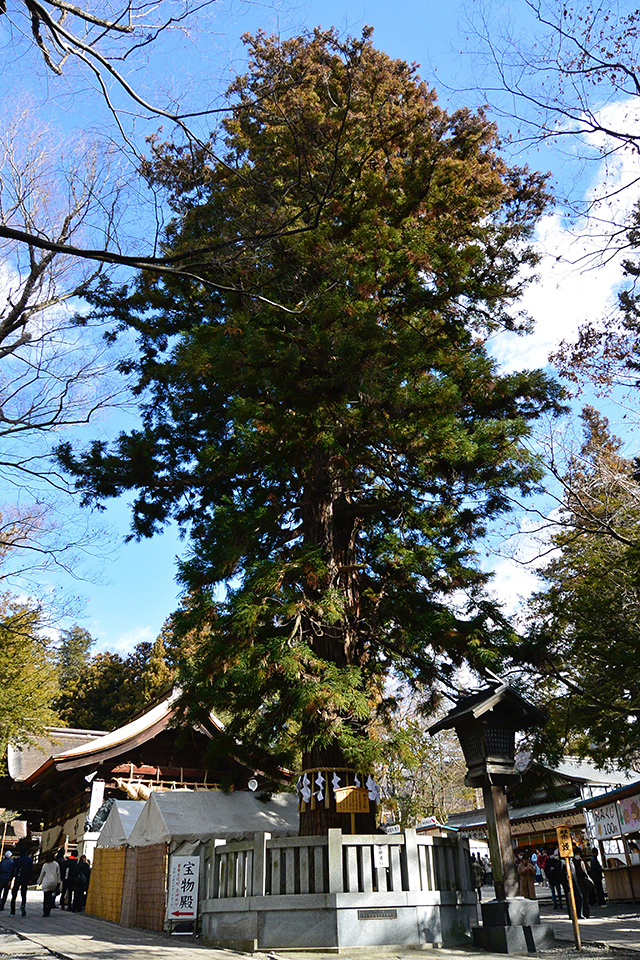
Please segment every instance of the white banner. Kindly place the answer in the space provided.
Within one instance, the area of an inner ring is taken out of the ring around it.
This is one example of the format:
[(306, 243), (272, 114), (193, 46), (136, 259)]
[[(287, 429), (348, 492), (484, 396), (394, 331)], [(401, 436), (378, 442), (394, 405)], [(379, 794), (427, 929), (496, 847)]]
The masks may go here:
[(603, 840), (621, 836), (621, 831), (620, 822), (618, 814), (617, 804), (614, 802), (594, 810), (585, 810), (585, 817), (587, 824), (589, 834), (592, 840)]
[(170, 863), (167, 914), (167, 919), (184, 920), (195, 919), (197, 915), (200, 856), (171, 856)]

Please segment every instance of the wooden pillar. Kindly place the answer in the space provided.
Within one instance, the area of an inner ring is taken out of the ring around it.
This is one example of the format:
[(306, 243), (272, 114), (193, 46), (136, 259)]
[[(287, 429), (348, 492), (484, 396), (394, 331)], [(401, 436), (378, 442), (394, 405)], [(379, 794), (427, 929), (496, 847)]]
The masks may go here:
[(517, 896), (519, 892), (519, 884), (512, 844), (505, 788), (485, 781), (483, 785), (483, 792), (494, 883), (496, 896), (498, 900)]

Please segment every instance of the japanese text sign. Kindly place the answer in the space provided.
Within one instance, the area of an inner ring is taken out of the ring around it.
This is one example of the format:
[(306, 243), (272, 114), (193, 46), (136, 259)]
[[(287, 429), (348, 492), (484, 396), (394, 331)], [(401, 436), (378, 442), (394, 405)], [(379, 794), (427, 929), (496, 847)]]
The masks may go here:
[(565, 824), (556, 828), (558, 846), (559, 850), (559, 856), (562, 858), (569, 858), (573, 856), (573, 844), (571, 836), (571, 828)]
[(335, 789), (336, 807), (337, 813), (369, 813), (369, 799), (367, 789), (352, 786)]
[(389, 850), (388, 845), (373, 845), (373, 858), (374, 866), (378, 869), (388, 868), (390, 863)]
[(594, 839), (599, 839), (603, 840), (612, 837), (620, 836), (621, 833), (620, 822), (616, 803), (610, 803), (597, 809), (585, 811), (585, 816), (589, 830), (590, 836)]
[(171, 856), (170, 864), (167, 915), (167, 919), (185, 920), (197, 918), (200, 858), (196, 856)]

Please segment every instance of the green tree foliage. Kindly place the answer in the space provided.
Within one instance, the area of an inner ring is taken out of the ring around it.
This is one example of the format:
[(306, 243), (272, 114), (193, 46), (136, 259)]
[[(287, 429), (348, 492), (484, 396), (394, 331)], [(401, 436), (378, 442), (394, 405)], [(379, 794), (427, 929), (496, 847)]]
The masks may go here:
[(476, 806), (476, 791), (464, 785), (466, 765), (458, 739), (454, 731), (444, 731), (433, 739), (427, 731), (427, 724), (416, 710), (401, 704), (392, 714), (390, 729), (383, 734), (384, 759), (380, 766), (380, 777), (383, 790), (383, 811), (403, 827), (417, 825), (423, 817), (435, 816), (441, 823), (446, 823), (449, 814), (470, 810)]
[(51, 706), (57, 692), (57, 688), (54, 651), (43, 630), (43, 622), (40, 610), (5, 594), (0, 597), (0, 756), (6, 757), (7, 743), (25, 743), (44, 731), (45, 726), (54, 722), (56, 718)]
[[(120, 436), (113, 450), (98, 442), (81, 458), (62, 447), (61, 456), (91, 501), (134, 489), (134, 535), (149, 536), (172, 517), (189, 532), (192, 549), (179, 570), (189, 598), (176, 622), (185, 637), (180, 669), (186, 705), (229, 710), (231, 734), (275, 763), (288, 763), (301, 748), (305, 768), (347, 762), (367, 768), (380, 750), (370, 728), (387, 706), (384, 679), (394, 669), (425, 695), (444, 672), (465, 660), (481, 661), (504, 624), (485, 596), (475, 550), (486, 524), (508, 507), (511, 492), (529, 490), (539, 474), (520, 442), (540, 412), (557, 407), (557, 389), (540, 371), (503, 376), (487, 354), (487, 340), (497, 331), (526, 325), (515, 306), (536, 259), (527, 241), (546, 200), (540, 176), (504, 165), (497, 151), (496, 131), (483, 116), (463, 110), (447, 116), (411, 67), (374, 49), (369, 35), (342, 43), (334, 32), (319, 32), (282, 42), (260, 35), (249, 39), (250, 69), (229, 88), (231, 112), (222, 124), (224, 162), (215, 162), (211, 148), (156, 143), (148, 172), (168, 193), (175, 216), (167, 230), (165, 250), (175, 254), (210, 245), (198, 268), (201, 280), (140, 277), (133, 291), (104, 288), (94, 310), (137, 332), (140, 354), (124, 367), (137, 376), (143, 419), (141, 429)], [(224, 263), (229, 288), (215, 290), (206, 283), (207, 263), (213, 277)], [(238, 238), (250, 235), (261, 240), (236, 250)]]
[(59, 683), (62, 691), (78, 677), (89, 664), (91, 647), (95, 642), (89, 631), (75, 624), (70, 628), (62, 630), (57, 649), (57, 659)]
[(166, 661), (164, 641), (162, 635), (153, 643), (141, 642), (126, 658), (112, 652), (98, 653), (72, 675), (63, 688), (56, 704), (61, 718), (70, 727), (90, 729), (112, 730), (128, 722), (157, 698), (170, 690), (172, 683), (172, 671)]
[(620, 455), (621, 442), (611, 434), (607, 420), (589, 406), (583, 410), (584, 440), (579, 454), (573, 457), (564, 479), (565, 493), (558, 531), (552, 539), (553, 557), (543, 572), (546, 585), (531, 601), (531, 624), (519, 661), (534, 668), (542, 678), (541, 689), (551, 701), (552, 719), (545, 735), (547, 749), (561, 748), (606, 762), (612, 759), (636, 765), (640, 759), (640, 679), (637, 667), (640, 648), (640, 488), (637, 463)]

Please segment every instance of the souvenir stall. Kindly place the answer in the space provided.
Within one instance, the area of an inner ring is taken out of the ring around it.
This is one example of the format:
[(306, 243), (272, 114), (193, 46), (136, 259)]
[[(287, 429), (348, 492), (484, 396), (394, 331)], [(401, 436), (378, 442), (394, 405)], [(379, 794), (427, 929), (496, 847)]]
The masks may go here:
[(615, 901), (640, 900), (640, 780), (628, 785), (593, 798), (583, 803), (588, 831), (593, 844), (598, 846), (604, 871), (604, 881), (609, 899)]

